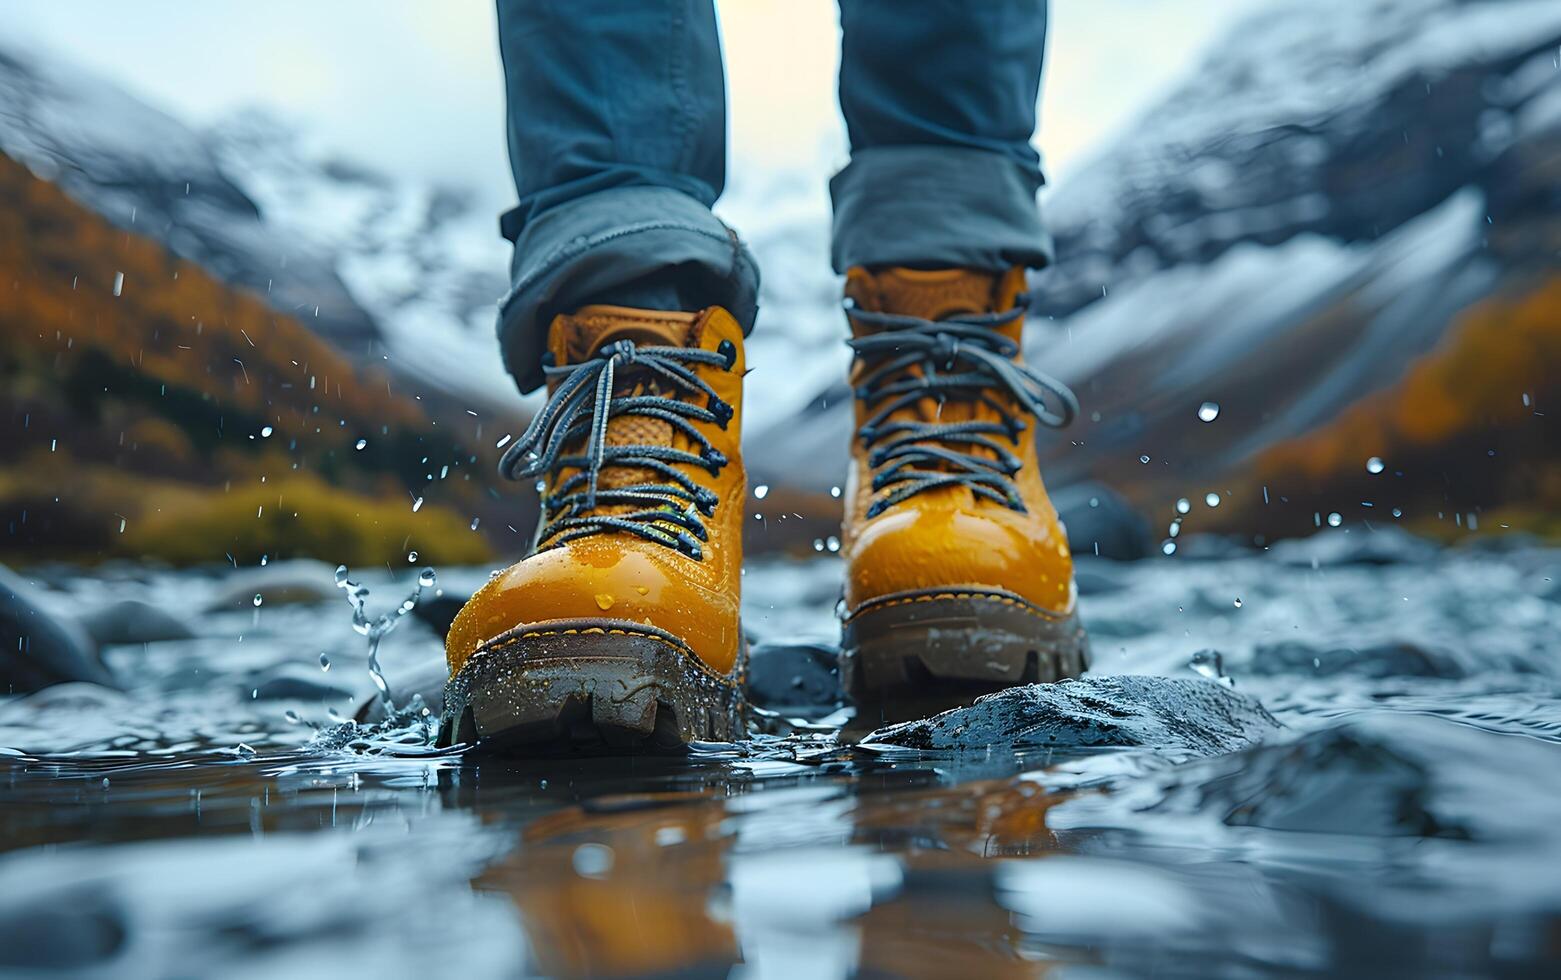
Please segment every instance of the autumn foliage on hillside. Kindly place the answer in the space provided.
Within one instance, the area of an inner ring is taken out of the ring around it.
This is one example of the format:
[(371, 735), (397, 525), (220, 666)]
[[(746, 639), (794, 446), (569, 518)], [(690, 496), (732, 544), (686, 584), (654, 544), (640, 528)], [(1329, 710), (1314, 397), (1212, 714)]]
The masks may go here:
[(180, 562), (247, 561), (304, 554), (357, 563), (388, 561), (417, 549), (436, 561), (470, 561), (485, 558), (489, 546), (468, 525), (485, 492), (491, 461), (478, 447), (477, 433), (431, 419), (412, 394), (398, 391), (387, 374), (360, 368), (301, 323), (312, 311), (280, 316), (258, 296), (233, 288), (147, 239), (112, 225), (5, 156), (0, 156), (0, 558), (51, 556), (76, 558), (151, 557)]
[(1273, 535), (1305, 533), (1337, 512), (1344, 518), (1403, 523), (1420, 532), (1446, 537), (1472, 525), (1482, 531), (1521, 529), (1561, 537), (1561, 277), (1551, 275), (1524, 291), (1495, 296), (1471, 308), (1454, 324), (1438, 346), (1416, 362), (1398, 383), (1362, 399), (1327, 425), (1263, 451), (1240, 477), (1228, 507), (1217, 515), (1222, 529), (1250, 532), (1255, 528)]

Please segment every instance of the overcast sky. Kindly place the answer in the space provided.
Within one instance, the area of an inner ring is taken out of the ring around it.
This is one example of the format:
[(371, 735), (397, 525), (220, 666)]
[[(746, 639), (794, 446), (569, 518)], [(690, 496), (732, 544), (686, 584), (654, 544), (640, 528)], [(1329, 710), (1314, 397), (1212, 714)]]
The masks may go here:
[[(500, 72), (490, 0), (271, 0), (263, 4), (224, 0), (71, 0), (0, 0), (0, 33), (42, 45), (121, 83), (148, 101), (192, 121), (208, 121), (243, 105), (262, 104), (298, 120), (328, 147), (391, 173), (469, 184), (497, 210), (512, 198), (505, 158)], [(1192, 66), (1202, 48), (1237, 15), (1255, 8), (1262, 0), (1054, 0), (1039, 144), (1054, 182), (1087, 158), (1088, 147), (1130, 119), (1156, 91)], [(719, 0), (729, 72), (733, 180), (747, 167), (816, 169), (821, 180), (843, 161), (844, 142), (834, 98), (837, 22), (833, 0)]]

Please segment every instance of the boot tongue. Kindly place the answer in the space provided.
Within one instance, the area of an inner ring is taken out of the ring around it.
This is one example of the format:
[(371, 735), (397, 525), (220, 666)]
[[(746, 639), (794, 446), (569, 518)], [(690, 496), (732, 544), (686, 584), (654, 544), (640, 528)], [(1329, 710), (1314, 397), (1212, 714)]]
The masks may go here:
[(855, 270), (848, 280), (845, 293), (863, 309), (917, 317), (935, 321), (954, 316), (984, 313), (997, 308), (1003, 274), (961, 269), (922, 270), (892, 267), (873, 273)]
[[(931, 321), (1011, 309), (1024, 288), (1024, 270), (1019, 268), (997, 273), (957, 268), (926, 270), (892, 267), (873, 272), (857, 267), (848, 274), (845, 295), (865, 310), (917, 317)], [(974, 401), (939, 401), (929, 396), (895, 413), (894, 419), (927, 422), (958, 422), (976, 419), (994, 421), (999, 417), (989, 407)], [(851, 320), (854, 335), (859, 337), (887, 329), (855, 319)], [(993, 329), (1017, 342), (1022, 326), (1019, 317), (1012, 322)], [(859, 360), (852, 368), (853, 385), (865, 373), (867, 366)], [(961, 446), (962, 451), (991, 455), (985, 450)], [(923, 371), (913, 366), (907, 374), (918, 377)], [(945, 469), (942, 464), (928, 463), (924, 468)]]
[(559, 364), (575, 364), (589, 358), (605, 344), (623, 340), (630, 340), (641, 346), (668, 346), (683, 347), (689, 344), (699, 314), (690, 312), (669, 312), (603, 305), (584, 306), (574, 314), (558, 317), (551, 326), (549, 347), (560, 355)]
[[(640, 346), (690, 346), (700, 313), (656, 311), (605, 305), (586, 306), (571, 315), (557, 317), (550, 330), (549, 346), (562, 366), (587, 360), (605, 345), (627, 339)], [(680, 438), (667, 421), (640, 415), (618, 415), (608, 422), (604, 442), (610, 446), (678, 446)], [(597, 478), (599, 488), (614, 488), (643, 483), (662, 482), (663, 478), (643, 467), (606, 466)], [(629, 374), (618, 386), (618, 394), (641, 394), (647, 390), (643, 372)], [(603, 508), (606, 513), (633, 511), (632, 505)], [(550, 390), (558, 383), (557, 379), (549, 384)]]

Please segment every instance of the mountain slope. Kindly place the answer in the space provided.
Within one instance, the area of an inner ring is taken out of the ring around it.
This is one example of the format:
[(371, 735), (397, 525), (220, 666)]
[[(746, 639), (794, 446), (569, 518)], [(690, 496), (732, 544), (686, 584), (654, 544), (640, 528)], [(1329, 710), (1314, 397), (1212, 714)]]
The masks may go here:
[[(1145, 114), (1047, 202), (1060, 260), (1032, 283), (1037, 302), (1028, 341), (1032, 360), (1074, 385), (1085, 415), (1069, 432), (1040, 434), (1043, 465), (1053, 487), (1098, 480), (1118, 489), (1146, 512), (1174, 517), (1173, 501), (1245, 487), (1269, 453), (1319, 431), (1374, 393), (1385, 393), (1370, 411), (1389, 412), (1406, 376), (1449, 344), (1471, 357), (1481, 346), (1450, 339), (1457, 324), (1473, 322), (1497, 332), (1557, 275), (1561, 228), (1561, 5), (1529, 0), (1332, 0), (1277, 5), (1231, 30), (1186, 83)], [(850, 424), (844, 390), (832, 390), (765, 440), (783, 448), (757, 464), (758, 477), (796, 493), (818, 494), (839, 481)], [(1274, 505), (1255, 511), (1200, 512), (1187, 525), (1278, 535), (1312, 527), (1312, 511)], [(1488, 506), (1540, 506), (1533, 480), (1484, 481), (1439, 509), (1450, 524), (1454, 512)], [(1352, 479), (1383, 446), (1361, 445), (1351, 471), (1315, 478), (1306, 495), (1357, 515)], [(1416, 501), (1430, 500), (1442, 477), (1429, 465), (1404, 473)], [(1424, 451), (1443, 465), (1474, 466), (1451, 441)], [(1552, 344), (1535, 345), (1540, 368), (1561, 375)], [(1483, 466), (1529, 466), (1534, 460), (1484, 457)], [(1199, 421), (1204, 402), (1220, 405), (1214, 422)], [(1532, 455), (1541, 444), (1524, 435), (1513, 442)], [(1528, 375), (1506, 379), (1515, 402)], [(829, 512), (832, 502), (814, 495), (811, 506)]]
[(483, 482), (469, 477), (494, 465), (493, 451), (468, 447), (472, 433), (440, 426), (382, 372), (361, 368), (297, 321), (166, 251), (160, 243), (123, 231), (5, 156), (0, 156), (0, 459), (0, 556), (136, 557), (179, 561), (251, 561), (307, 554), (338, 561), (385, 563), (422, 548), (434, 560), (473, 561), (488, 555), (490, 544), (467, 527), (472, 515), (494, 511)]

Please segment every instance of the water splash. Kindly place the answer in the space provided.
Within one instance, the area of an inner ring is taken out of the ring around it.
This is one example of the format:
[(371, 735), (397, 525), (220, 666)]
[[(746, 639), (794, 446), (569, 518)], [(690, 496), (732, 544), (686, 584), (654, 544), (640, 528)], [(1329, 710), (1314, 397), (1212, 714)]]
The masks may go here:
[(371, 592), (366, 586), (350, 580), (347, 565), (338, 565), (335, 575), (335, 585), (344, 591), (353, 609), (353, 629), (367, 638), (368, 650), (367, 664), (370, 675), (383, 700), (387, 714), (394, 714), (396, 710), (388, 683), (381, 668), (378, 653), (380, 643), (418, 603), (424, 589), (433, 588), (438, 578), (434, 569), (426, 568), (421, 571), (411, 593), (391, 612), (370, 620), (365, 604)]

